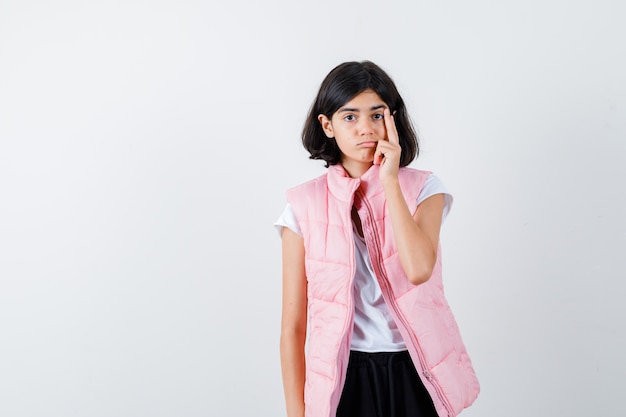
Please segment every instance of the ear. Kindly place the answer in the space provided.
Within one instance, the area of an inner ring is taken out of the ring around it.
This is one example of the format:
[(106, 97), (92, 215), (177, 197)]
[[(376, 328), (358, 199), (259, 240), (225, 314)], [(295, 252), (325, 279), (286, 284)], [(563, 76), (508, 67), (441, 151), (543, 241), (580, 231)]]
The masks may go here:
[(320, 114), (319, 116), (318, 114), (318, 121), (319, 121), (324, 132), (328, 138), (334, 138), (334, 133), (331, 120), (325, 115), (324, 114)]

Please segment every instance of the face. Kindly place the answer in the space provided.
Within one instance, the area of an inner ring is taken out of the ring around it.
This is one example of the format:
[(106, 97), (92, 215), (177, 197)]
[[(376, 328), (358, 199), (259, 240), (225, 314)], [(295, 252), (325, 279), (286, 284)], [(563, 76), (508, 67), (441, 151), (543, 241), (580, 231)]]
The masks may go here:
[(327, 137), (335, 139), (341, 152), (341, 162), (345, 169), (352, 175), (352, 171), (358, 171), (362, 174), (372, 165), (378, 141), (387, 139), (383, 110), (388, 107), (381, 98), (372, 90), (366, 90), (356, 96), (337, 110), (330, 119), (324, 115), (319, 115), (318, 118)]

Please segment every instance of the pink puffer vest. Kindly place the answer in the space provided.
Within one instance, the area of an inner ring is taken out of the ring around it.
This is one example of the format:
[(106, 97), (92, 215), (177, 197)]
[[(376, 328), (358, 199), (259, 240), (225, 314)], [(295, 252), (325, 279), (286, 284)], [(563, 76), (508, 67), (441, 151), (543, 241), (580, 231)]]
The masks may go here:
[[(359, 179), (350, 178), (340, 164), (328, 168), (328, 173), (287, 191), (287, 199), (292, 206), (302, 232), (306, 254), (305, 262), (307, 281), (309, 332), (307, 346), (305, 397), (305, 417), (335, 417), (345, 378), (353, 324), (353, 309), (352, 288), (355, 269), (355, 260), (351, 210), (353, 205), (357, 208), (362, 224), (367, 247), (385, 300), (399, 328), (417, 370), (434, 403), (440, 417), (452, 417), (473, 403), (479, 392), (479, 384), (452, 313), (445, 299), (441, 275), (441, 258), (440, 249), (432, 276), (426, 283), (416, 286), (409, 282), (400, 264), (386, 207), (385, 195), (379, 180), (379, 166), (374, 165)], [(400, 185), (409, 209), (414, 213), (418, 195), (430, 173), (402, 167), (399, 172)]]

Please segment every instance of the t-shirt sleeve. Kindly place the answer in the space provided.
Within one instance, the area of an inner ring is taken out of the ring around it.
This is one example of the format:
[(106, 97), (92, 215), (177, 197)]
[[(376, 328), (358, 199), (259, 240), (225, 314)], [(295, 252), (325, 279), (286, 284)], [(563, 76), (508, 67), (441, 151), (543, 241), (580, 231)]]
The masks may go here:
[(282, 235), (282, 231), (285, 226), (300, 236), (303, 236), (300, 229), (292, 207), (288, 202), (285, 208), (282, 213), (278, 219), (274, 224), (274, 226), (278, 232), (280, 237)]
[(433, 174), (430, 174), (425, 183), (417, 199), (417, 205), (418, 205), (425, 200), (430, 197), (437, 194), (444, 194), (444, 206), (442, 219), (442, 223), (446, 218), (452, 206), (453, 198), (439, 178)]

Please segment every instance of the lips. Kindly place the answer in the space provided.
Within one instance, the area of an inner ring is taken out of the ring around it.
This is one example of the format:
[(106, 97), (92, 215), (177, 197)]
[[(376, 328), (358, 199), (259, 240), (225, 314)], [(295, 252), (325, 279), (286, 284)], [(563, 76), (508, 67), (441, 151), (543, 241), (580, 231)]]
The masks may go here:
[(362, 147), (369, 148), (378, 146), (377, 145), (377, 141), (366, 141), (364, 142), (358, 143), (358, 145), (356, 146)]

